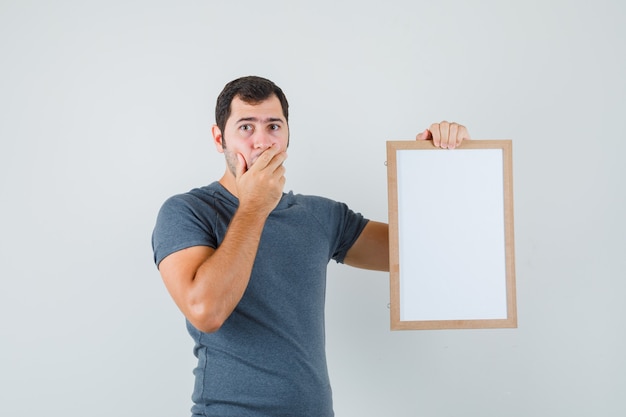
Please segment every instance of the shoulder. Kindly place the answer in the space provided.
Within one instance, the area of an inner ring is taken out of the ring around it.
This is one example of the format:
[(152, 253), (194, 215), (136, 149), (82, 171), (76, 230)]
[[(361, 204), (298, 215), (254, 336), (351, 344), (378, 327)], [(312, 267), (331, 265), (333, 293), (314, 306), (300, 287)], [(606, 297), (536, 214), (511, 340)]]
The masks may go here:
[(165, 214), (169, 212), (202, 211), (210, 210), (211, 208), (216, 206), (217, 201), (229, 202), (229, 198), (224, 193), (218, 183), (213, 183), (206, 186), (195, 188), (187, 192), (174, 195), (165, 200), (161, 208), (161, 212)]
[(224, 199), (227, 203), (218, 203), (222, 198), (218, 195), (219, 191), (212, 184), (208, 186), (194, 189), (185, 193), (175, 195), (170, 197), (162, 204), (157, 217), (152, 236), (152, 244), (157, 265), (163, 258), (176, 251), (193, 246), (201, 246), (216, 247), (218, 243), (218, 235), (223, 228), (217, 220), (227, 218), (227, 214), (221, 216), (217, 214), (227, 211), (224, 207), (230, 207), (227, 198)]
[(362, 215), (352, 210), (346, 203), (329, 198), (313, 195), (297, 194), (293, 194), (291, 205), (300, 208), (310, 216), (314, 217), (318, 222), (328, 227), (334, 227), (341, 223), (353, 221), (355, 219), (361, 219)]
[(315, 195), (297, 194), (291, 194), (292, 199), (293, 203), (307, 208), (316, 209), (326, 209), (341, 206), (345, 206), (345, 204), (332, 199)]

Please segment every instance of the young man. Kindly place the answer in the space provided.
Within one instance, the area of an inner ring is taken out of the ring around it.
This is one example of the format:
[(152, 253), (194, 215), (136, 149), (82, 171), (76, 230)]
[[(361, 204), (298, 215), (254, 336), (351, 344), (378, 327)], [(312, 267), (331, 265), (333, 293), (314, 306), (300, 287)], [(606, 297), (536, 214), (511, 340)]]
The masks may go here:
[[(331, 390), (326, 366), (324, 316), (326, 269), (330, 259), (356, 267), (389, 271), (387, 224), (367, 220), (341, 203), (320, 197), (283, 193), (286, 152), (289, 142), (288, 103), (281, 89), (269, 80), (258, 77), (244, 77), (228, 83), (216, 101), (216, 124), (212, 132), (217, 151), (225, 154), (226, 170), (220, 181), (168, 199), (161, 208), (153, 234), (154, 257), (168, 291), (187, 319), (187, 327), (196, 344), (194, 352), (198, 359), (192, 411), (194, 416), (314, 416), (318, 417), (333, 416)], [(464, 126), (443, 121), (417, 135), (418, 140), (432, 139), (436, 146), (454, 148), (470, 136)]]

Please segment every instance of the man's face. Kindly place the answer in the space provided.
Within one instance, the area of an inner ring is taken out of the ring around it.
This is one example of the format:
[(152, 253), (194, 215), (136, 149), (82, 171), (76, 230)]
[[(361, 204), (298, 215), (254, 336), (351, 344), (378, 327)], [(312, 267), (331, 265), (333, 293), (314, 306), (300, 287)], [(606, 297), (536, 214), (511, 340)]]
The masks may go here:
[(249, 104), (243, 101), (239, 97), (235, 97), (231, 104), (231, 113), (226, 123), (224, 133), (214, 128), (214, 136), (218, 151), (225, 154), (228, 167), (232, 174), (236, 177), (237, 153), (243, 156), (246, 165), (244, 171), (250, 168), (262, 152), (274, 144), (282, 151), (287, 149), (289, 137), (289, 130), (287, 122), (284, 117), (279, 99), (274, 94), (267, 99), (257, 104)]

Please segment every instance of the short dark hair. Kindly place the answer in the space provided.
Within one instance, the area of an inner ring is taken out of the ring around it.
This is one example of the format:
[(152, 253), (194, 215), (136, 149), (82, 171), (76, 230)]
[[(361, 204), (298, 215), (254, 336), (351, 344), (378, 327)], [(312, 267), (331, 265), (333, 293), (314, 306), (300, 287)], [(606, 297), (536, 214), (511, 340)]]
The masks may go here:
[(232, 100), (236, 97), (249, 104), (257, 104), (269, 98), (274, 95), (279, 99), (285, 119), (288, 123), (288, 102), (281, 88), (271, 81), (267, 79), (257, 76), (246, 76), (234, 80), (225, 85), (217, 99), (215, 112), (216, 123), (223, 135), (226, 123), (231, 113), (231, 106)]

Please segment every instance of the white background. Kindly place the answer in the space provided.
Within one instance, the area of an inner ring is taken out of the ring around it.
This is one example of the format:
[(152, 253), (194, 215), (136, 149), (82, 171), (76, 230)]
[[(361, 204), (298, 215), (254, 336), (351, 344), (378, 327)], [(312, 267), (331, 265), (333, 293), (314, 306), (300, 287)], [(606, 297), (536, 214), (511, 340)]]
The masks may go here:
[(165, 197), (217, 179), (225, 167), (210, 138), (215, 98), (225, 83), (241, 75), (256, 74), (274, 79), (288, 94), (292, 113), (287, 189), (339, 199), (372, 219), (387, 220), (385, 140), (410, 139), (432, 122), (447, 119), (465, 123), (475, 139), (513, 139), (516, 251), (519, 329), (390, 332), (388, 275), (330, 265), (327, 308), (327, 348), (337, 416), (622, 416), (626, 414), (625, 256), (624, 123), (626, 112), (626, 3), (619, 1), (262, 1), (52, 1), (0, 0), (0, 414), (4, 416), (189, 416), (193, 360), (191, 339), (151, 260), (150, 236), (157, 211)]

